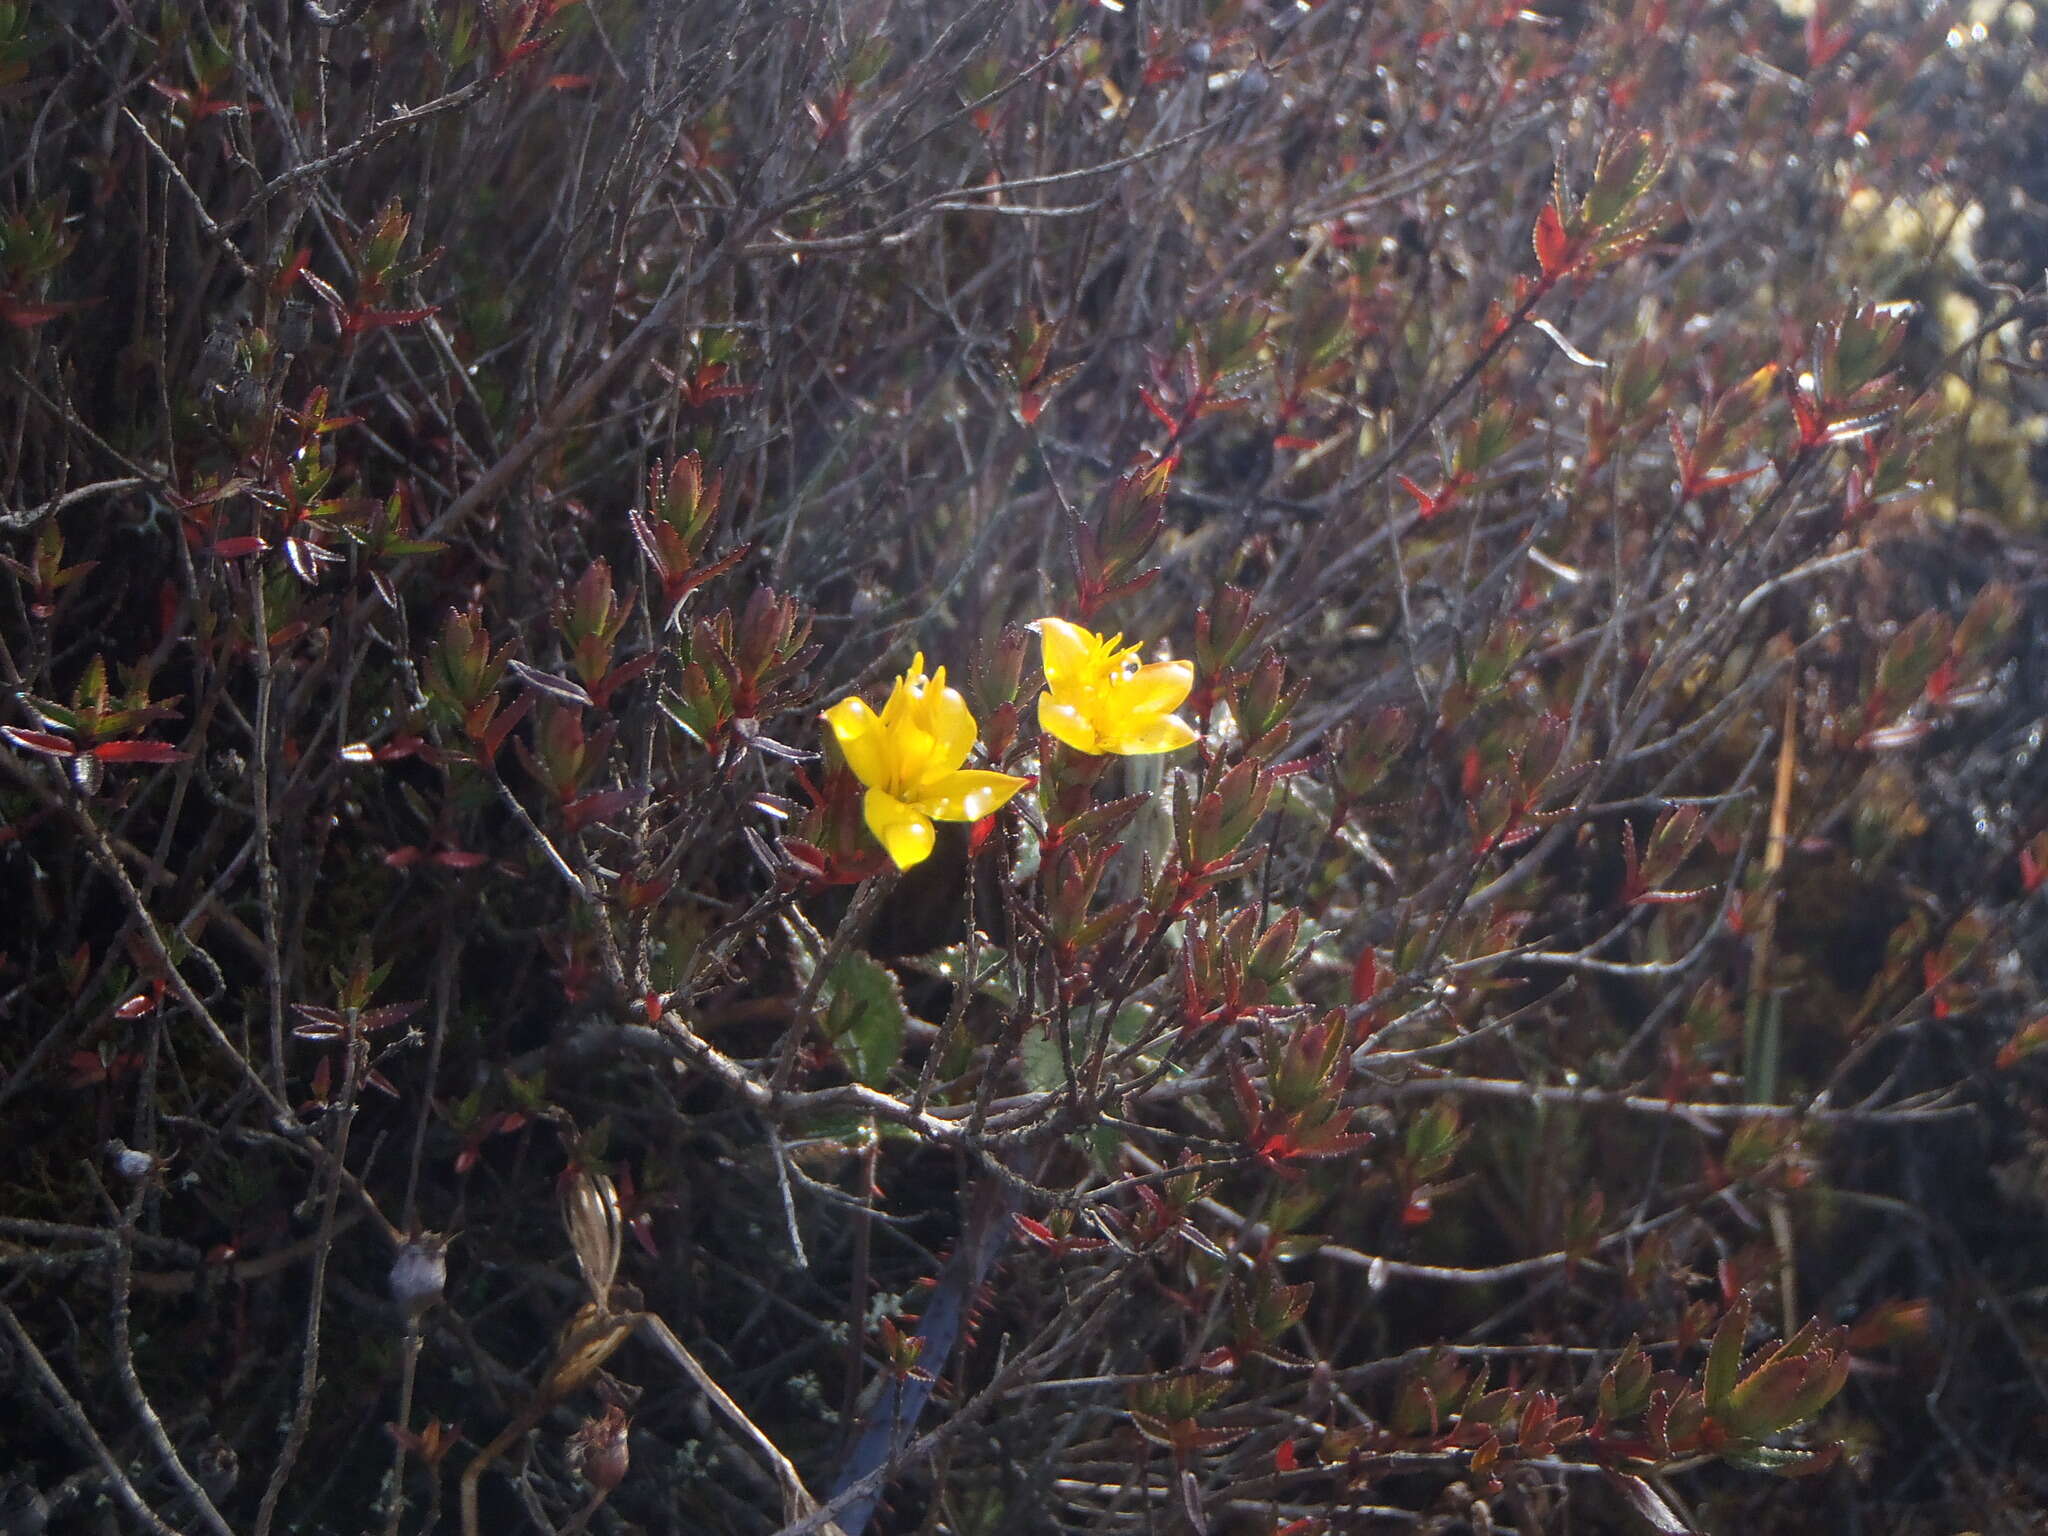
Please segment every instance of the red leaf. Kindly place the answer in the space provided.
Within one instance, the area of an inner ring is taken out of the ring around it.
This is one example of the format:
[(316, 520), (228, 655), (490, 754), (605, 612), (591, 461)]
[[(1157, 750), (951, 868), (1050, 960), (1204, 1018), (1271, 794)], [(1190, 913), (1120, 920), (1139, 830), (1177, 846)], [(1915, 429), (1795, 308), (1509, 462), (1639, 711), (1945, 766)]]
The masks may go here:
[(1739, 483), (1761, 473), (1766, 466), (1759, 465), (1749, 469), (1704, 475), (1688, 479), (1685, 484), (1683, 494), (1691, 497)]
[(611, 695), (619, 688), (649, 671), (661, 657), (659, 652), (650, 652), (614, 667), (597, 683), (593, 697), (594, 703), (601, 708), (608, 705)]
[(1852, 33), (1848, 27), (1831, 28), (1826, 25), (1820, 5), (1816, 4), (1807, 16), (1804, 31), (1804, 41), (1808, 57), (1808, 72), (1812, 73), (1824, 68), (1837, 57), (1851, 39)]
[(649, 564), (666, 580), (670, 573), (663, 557), (659, 538), (654, 524), (643, 512), (631, 511), (628, 515), (628, 523), (635, 540)]
[(423, 308), (402, 310), (351, 309), (341, 318), (343, 335), (356, 335), (376, 329), (415, 324), (437, 313), (440, 306), (429, 306)]
[(2021, 1027), (2001, 1049), (1995, 1060), (1998, 1068), (2007, 1070), (2023, 1057), (2032, 1053), (2048, 1042), (2048, 1014), (2044, 1014)]
[(1794, 416), (1801, 449), (1809, 449), (1823, 442), (1827, 434), (1827, 423), (1820, 404), (1795, 383), (1788, 388), (1787, 393)]
[(0, 727), (0, 736), (4, 736), (13, 744), (24, 749), (48, 755), (63, 757), (75, 756), (78, 749), (73, 743), (60, 736), (40, 731), (24, 730), (13, 727)]
[(211, 545), (208, 552), (216, 559), (230, 559), (263, 553), (268, 548), (266, 541), (257, 536), (249, 535), (220, 540)]
[(343, 761), (351, 763), (389, 762), (418, 754), (425, 746), (423, 739), (415, 735), (402, 734), (381, 745), (374, 745), (367, 741), (358, 741), (346, 745), (337, 753)]
[(22, 303), (5, 294), (0, 294), (0, 321), (19, 329), (28, 329), (44, 324), (79, 306), (75, 303), (54, 302), (48, 303)]
[(1460, 778), (1460, 792), (1468, 803), (1476, 800), (1485, 786), (1485, 767), (1476, 747), (1467, 750), (1461, 765)]
[(530, 692), (519, 696), (510, 707), (501, 712), (484, 730), (480, 741), (486, 762), (494, 761), (505, 738), (511, 730), (532, 709), (534, 697)]
[(1171, 432), (1179, 433), (1179, 423), (1161, 404), (1148, 389), (1140, 387), (1138, 391), (1141, 401), (1150, 413)]
[(1699, 900), (1712, 893), (1715, 888), (1710, 886), (1683, 890), (1645, 890), (1629, 898), (1632, 904), (1646, 906), (1671, 906), (1688, 904)]
[(364, 1011), (359, 1018), (359, 1027), (366, 1032), (372, 1033), (398, 1025), (424, 1005), (422, 1001), (414, 1001), (388, 1005)]
[(1857, 741), (1857, 747), (1866, 750), (1890, 750), (1912, 745), (1933, 732), (1933, 722), (1925, 719), (1906, 719), (1890, 726), (1874, 729), (1863, 734)]
[(651, 1214), (643, 1213), (628, 1221), (626, 1225), (649, 1258), (658, 1261), (660, 1257), (659, 1247), (653, 1234)]
[(270, 291), (281, 299), (305, 271), (310, 260), (310, 247), (301, 247), (283, 263), (269, 282)]
[(1406, 474), (1396, 476), (1398, 482), (1417, 502), (1418, 515), (1424, 522), (1433, 519), (1449, 505), (1454, 498), (1456, 488), (1449, 484), (1442, 490), (1433, 494), (1423, 489)]
[(583, 687), (569, 678), (542, 671), (517, 660), (509, 661), (509, 669), (531, 688), (562, 702), (583, 707), (593, 706), (594, 701)]
[(503, 75), (519, 64), (542, 51), (561, 35), (556, 31), (543, 34), (521, 44), (507, 53), (494, 72), (494, 77)]
[(606, 820), (646, 798), (647, 790), (640, 788), (616, 788), (594, 791), (580, 796), (563, 807), (564, 822), (571, 831), (579, 830), (592, 822)]
[(1542, 276), (1547, 280), (1554, 280), (1566, 274), (1572, 265), (1573, 242), (1565, 230), (1562, 218), (1554, 202), (1546, 202), (1540, 212), (1532, 234), (1532, 242)]
[(164, 742), (135, 740), (106, 742), (92, 749), (92, 756), (103, 763), (131, 762), (155, 763), (159, 764), (184, 760), (190, 755)]
[(1378, 990), (1376, 953), (1369, 945), (1361, 954), (1353, 967), (1351, 981), (1351, 993), (1353, 1002), (1362, 1004), (1371, 1000)]
[(970, 832), (969, 857), (973, 858), (979, 855), (996, 826), (996, 816), (992, 813), (975, 822)]

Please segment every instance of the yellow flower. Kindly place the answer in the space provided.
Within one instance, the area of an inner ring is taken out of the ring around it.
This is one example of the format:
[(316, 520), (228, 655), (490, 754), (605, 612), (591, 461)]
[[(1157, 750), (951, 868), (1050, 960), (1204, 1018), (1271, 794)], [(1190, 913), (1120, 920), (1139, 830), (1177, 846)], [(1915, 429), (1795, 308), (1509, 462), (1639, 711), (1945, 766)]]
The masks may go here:
[(1186, 699), (1194, 683), (1194, 666), (1186, 660), (1140, 664), (1138, 647), (1123, 647), (1121, 634), (1107, 638), (1056, 617), (1047, 617), (1032, 626), (1041, 636), (1047, 690), (1039, 699), (1039, 722), (1045, 731), (1079, 751), (1089, 754), (1141, 755), (1168, 752), (1195, 743), (1199, 733), (1172, 712)]
[(823, 712), (851, 769), (866, 787), (864, 821), (899, 868), (906, 869), (926, 859), (935, 843), (934, 820), (977, 821), (998, 809), (1030, 781), (1013, 775), (961, 768), (979, 733), (962, 695), (946, 685), (944, 667), (927, 679), (921, 652), (899, 679), (879, 715), (858, 697), (845, 698)]

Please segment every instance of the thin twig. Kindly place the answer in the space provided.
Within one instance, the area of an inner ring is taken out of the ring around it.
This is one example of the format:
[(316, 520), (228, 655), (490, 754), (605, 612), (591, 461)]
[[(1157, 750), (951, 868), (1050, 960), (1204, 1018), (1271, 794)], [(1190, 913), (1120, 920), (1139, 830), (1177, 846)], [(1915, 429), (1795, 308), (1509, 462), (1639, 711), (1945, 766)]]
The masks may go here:
[(136, 488), (148, 483), (138, 477), (123, 477), (95, 482), (74, 488), (50, 499), (35, 507), (19, 510), (9, 510), (0, 506), (0, 532), (18, 532), (33, 528), (45, 519), (92, 497)]
[(0, 1298), (0, 1321), (37, 1383), (56, 1406), (68, 1430), (98, 1466), (107, 1483), (128, 1512), (156, 1536), (181, 1536), (150, 1508), (92, 1424), (90, 1417), (63, 1383), (5, 1300)]

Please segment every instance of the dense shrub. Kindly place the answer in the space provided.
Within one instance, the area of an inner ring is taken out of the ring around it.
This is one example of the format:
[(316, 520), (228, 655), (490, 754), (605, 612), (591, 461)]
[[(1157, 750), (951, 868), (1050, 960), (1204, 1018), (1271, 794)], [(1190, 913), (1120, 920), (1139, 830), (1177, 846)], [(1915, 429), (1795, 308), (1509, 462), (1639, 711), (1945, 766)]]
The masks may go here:
[(2048, 593), (2029, 534), (2041, 235), (2023, 198), (1976, 197), (2041, 135), (2031, 13), (1765, 5), (747, 0), (0, 5), (0, 735), (1, 1345), (8, 1529), (845, 1531), (2025, 1530), (2039, 1496), (2038, 1244), (2048, 1113), (2038, 1077), (2048, 841)]

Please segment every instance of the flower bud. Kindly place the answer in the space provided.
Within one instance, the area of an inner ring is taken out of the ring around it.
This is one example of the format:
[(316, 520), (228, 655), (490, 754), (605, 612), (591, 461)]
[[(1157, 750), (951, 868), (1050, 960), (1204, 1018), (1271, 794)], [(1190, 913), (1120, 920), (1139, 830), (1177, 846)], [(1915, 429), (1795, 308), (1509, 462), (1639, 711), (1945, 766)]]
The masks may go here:
[(1197, 613), (1195, 620), (1195, 657), (1202, 676), (1213, 681), (1234, 665), (1266, 627), (1267, 617), (1254, 612), (1252, 593), (1226, 584), (1220, 587), (1211, 602)]
[(1014, 703), (1021, 689), (1024, 668), (1031, 637), (1027, 631), (1017, 625), (1007, 625), (992, 643), (979, 648), (971, 672), (972, 703), (982, 715), (992, 714), (1003, 705)]

